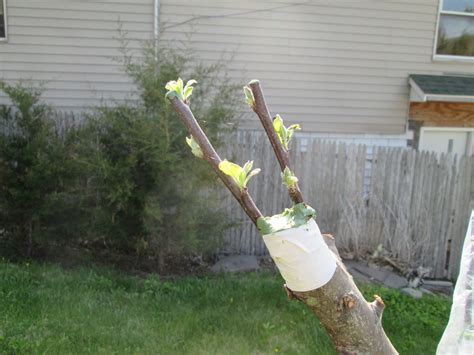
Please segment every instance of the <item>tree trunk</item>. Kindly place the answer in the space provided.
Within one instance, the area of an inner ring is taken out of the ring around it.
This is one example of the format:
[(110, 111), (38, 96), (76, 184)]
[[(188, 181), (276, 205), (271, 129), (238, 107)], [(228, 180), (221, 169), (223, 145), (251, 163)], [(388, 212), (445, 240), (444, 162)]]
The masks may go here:
[(318, 318), (326, 329), (334, 344), (337, 351), (341, 354), (398, 354), (386, 335), (381, 324), (381, 317), (384, 306), (382, 300), (377, 297), (373, 303), (367, 303), (340, 261), (338, 266), (334, 275), (328, 283), (320, 288), (307, 292), (297, 292), (289, 291), (292, 296), (306, 304)]
[(371, 303), (367, 302), (355, 284), (352, 277), (347, 271), (338, 254), (333, 238), (328, 235), (324, 235), (326, 243), (337, 258), (337, 269), (329, 282), (320, 288), (306, 292), (295, 292), (286, 288), (289, 299), (297, 299), (305, 303), (318, 318), (327, 331), (333, 342), (337, 351), (341, 354), (397, 354), (397, 352), (384, 332), (381, 322), (384, 304), (380, 296), (375, 296), (375, 301)]

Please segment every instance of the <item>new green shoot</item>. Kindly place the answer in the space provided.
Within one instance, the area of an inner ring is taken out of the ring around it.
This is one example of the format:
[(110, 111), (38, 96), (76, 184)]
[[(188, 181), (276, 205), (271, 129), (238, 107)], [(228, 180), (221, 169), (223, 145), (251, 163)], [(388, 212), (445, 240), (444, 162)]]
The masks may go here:
[(290, 188), (294, 187), (298, 181), (298, 179), (287, 166), (286, 166), (284, 170), (281, 174), (282, 180), (283, 180), (283, 184)]
[(289, 151), (289, 145), (293, 136), (295, 131), (301, 129), (300, 125), (298, 124), (294, 124), (287, 127), (284, 126), (283, 121), (280, 115), (277, 114), (273, 122), (273, 126), (285, 151)]
[(245, 86), (243, 88), (246, 99), (246, 101), (249, 107), (253, 108), (255, 103), (255, 101), (253, 93), (250, 88), (251, 87)]
[(225, 174), (231, 177), (236, 183), (239, 187), (242, 192), (245, 189), (250, 178), (258, 174), (262, 170), (258, 169), (252, 169), (253, 165), (253, 161), (247, 161), (243, 167), (229, 161), (223, 160), (219, 165), (219, 169)]
[(203, 157), (203, 153), (200, 147), (192, 135), (188, 137), (186, 137), (186, 142), (191, 149), (192, 153), (197, 157), (202, 159)]
[(194, 89), (192, 85), (196, 84), (198, 82), (196, 80), (192, 79), (187, 82), (185, 86), (182, 79), (180, 78), (176, 81), (169, 81), (165, 87), (168, 91), (165, 96), (170, 99), (176, 97), (180, 100), (186, 103), (189, 103), (189, 99), (192, 94), (193, 90)]

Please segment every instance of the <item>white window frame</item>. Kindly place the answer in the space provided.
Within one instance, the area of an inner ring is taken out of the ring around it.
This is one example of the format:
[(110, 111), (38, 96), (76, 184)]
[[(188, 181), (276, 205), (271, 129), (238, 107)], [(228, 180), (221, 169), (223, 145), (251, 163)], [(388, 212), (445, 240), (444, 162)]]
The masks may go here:
[(6, 0), (0, 0), (1, 1), (3, 2), (3, 6), (4, 14), (3, 13), (4, 18), (5, 36), (6, 37), (0, 37), (0, 42), (6, 42), (8, 39), (8, 33), (7, 16), (7, 7)]
[(450, 15), (461, 16), (474, 17), (474, 13), (461, 12), (455, 11), (443, 11), (443, 4), (444, 0), (439, 0), (439, 4), (438, 11), (436, 27), (435, 32), (433, 51), (433, 60), (444, 61), (457, 61), (470, 62), (474, 62), (474, 57), (450, 55), (444, 55), (436, 53), (438, 41), (438, 37), (440, 21), (441, 15)]

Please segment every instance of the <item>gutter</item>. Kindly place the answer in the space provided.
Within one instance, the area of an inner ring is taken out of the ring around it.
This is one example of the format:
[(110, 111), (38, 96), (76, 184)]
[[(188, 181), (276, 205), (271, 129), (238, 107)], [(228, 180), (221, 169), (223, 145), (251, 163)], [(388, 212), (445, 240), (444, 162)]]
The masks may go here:
[(155, 44), (157, 43), (159, 35), (159, 10), (160, 4), (159, 0), (154, 0), (154, 20), (153, 24), (154, 28), (154, 33), (153, 31)]
[(424, 95), (426, 96), (426, 100), (424, 101), (436, 101), (455, 102), (473, 102), (474, 104), (474, 96), (454, 95), (447, 95), (427, 94), (429, 95)]

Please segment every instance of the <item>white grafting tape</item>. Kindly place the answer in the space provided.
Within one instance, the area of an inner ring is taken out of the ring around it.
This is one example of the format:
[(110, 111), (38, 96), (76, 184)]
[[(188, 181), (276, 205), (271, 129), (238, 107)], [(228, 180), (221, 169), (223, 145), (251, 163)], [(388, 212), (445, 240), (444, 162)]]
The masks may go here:
[(305, 224), (301, 226), (276, 232), (272, 234), (268, 234), (263, 236), (264, 241), (271, 255), (281, 274), (286, 281), (286, 285), (290, 290), (302, 292), (313, 290), (324, 286), (332, 277), (336, 269), (336, 258), (325, 243), (318, 226), (312, 218)]

